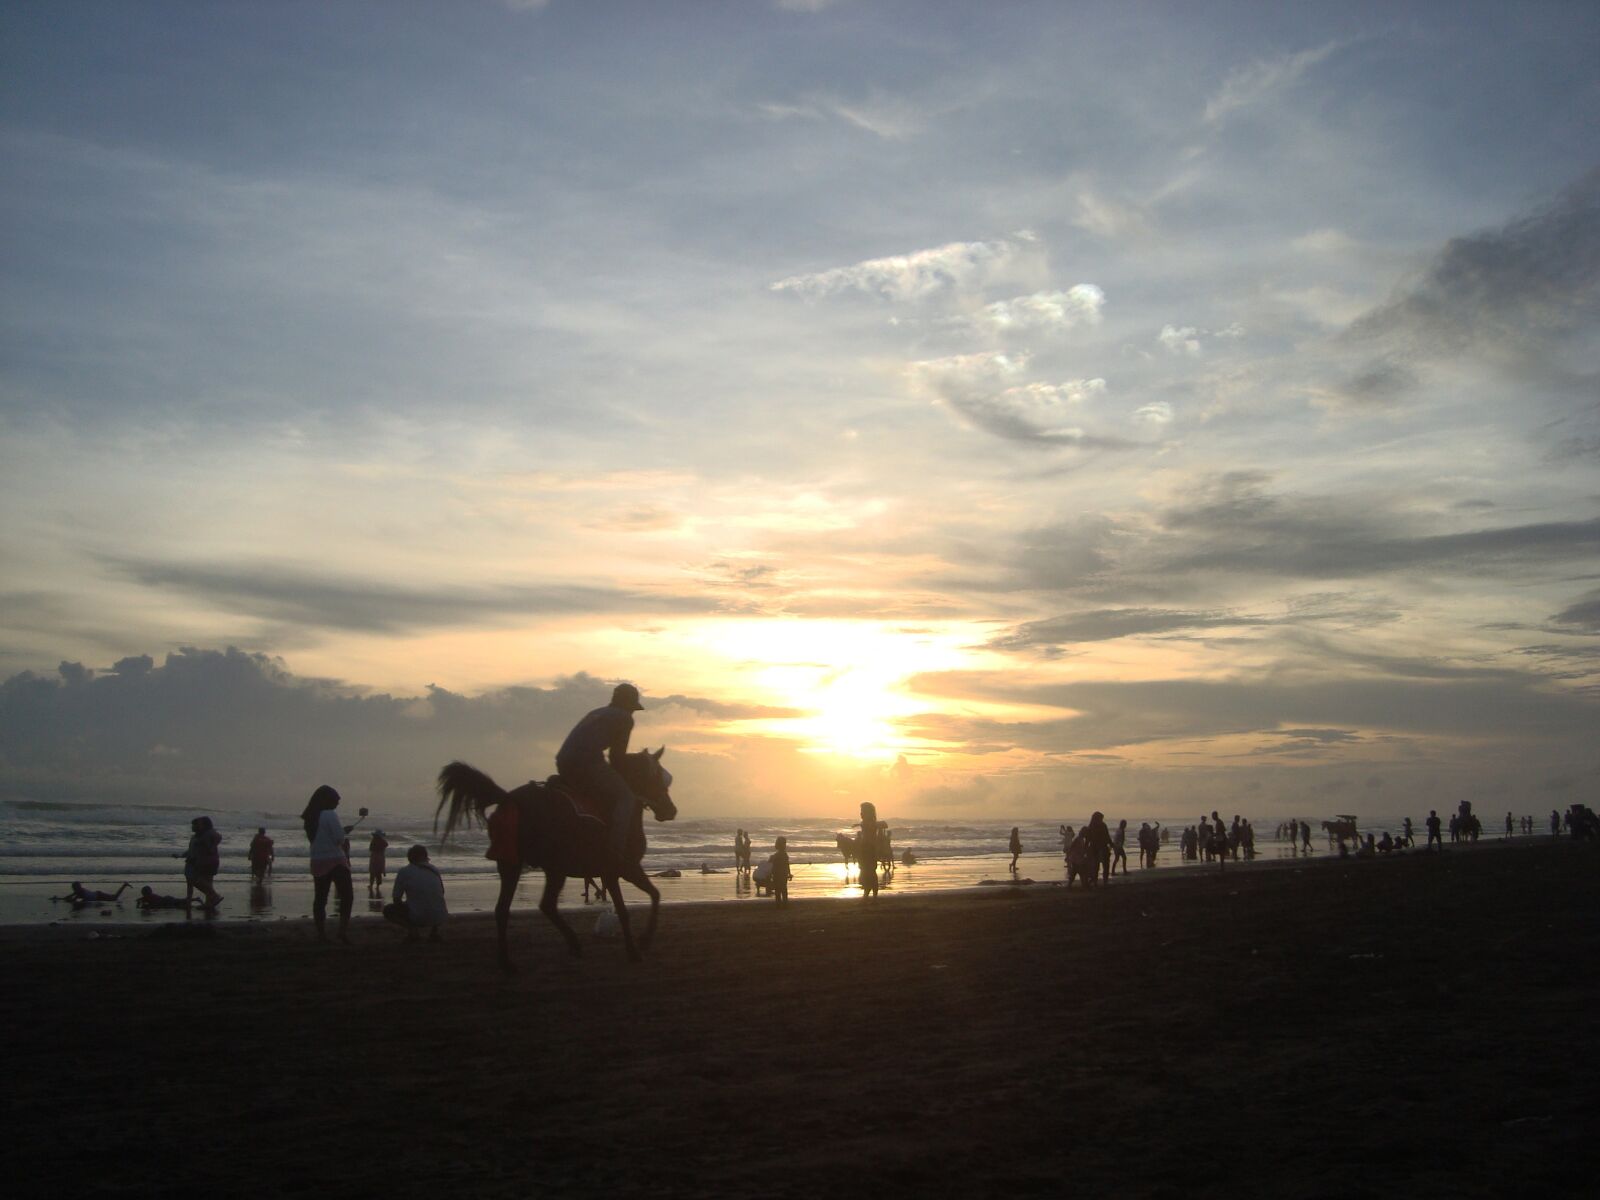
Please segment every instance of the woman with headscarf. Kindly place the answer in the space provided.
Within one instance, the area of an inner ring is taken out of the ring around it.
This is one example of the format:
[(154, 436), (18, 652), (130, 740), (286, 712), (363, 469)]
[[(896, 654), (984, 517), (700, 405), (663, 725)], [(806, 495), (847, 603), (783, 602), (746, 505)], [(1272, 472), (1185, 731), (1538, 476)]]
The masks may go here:
[(302, 823), (311, 846), (310, 856), (314, 885), (313, 917), (319, 941), (326, 941), (325, 922), (328, 894), (331, 887), (337, 887), (340, 901), (338, 940), (348, 944), (348, 926), (353, 906), (353, 883), (348, 859), (344, 847), (347, 835), (355, 826), (343, 826), (338, 819), (337, 808), (342, 798), (332, 786), (320, 785), (312, 795), (301, 815)]

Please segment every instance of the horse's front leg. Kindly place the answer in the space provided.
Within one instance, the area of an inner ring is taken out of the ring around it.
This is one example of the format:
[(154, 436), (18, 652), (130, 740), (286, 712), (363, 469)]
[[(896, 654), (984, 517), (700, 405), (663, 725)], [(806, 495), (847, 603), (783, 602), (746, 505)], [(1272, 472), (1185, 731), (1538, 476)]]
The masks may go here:
[(575, 932), (560, 914), (558, 906), (558, 899), (567, 877), (560, 873), (547, 872), (545, 886), (539, 906), (540, 910), (557, 928), (566, 940), (570, 952), (573, 957), (581, 957), (581, 945)]
[(641, 960), (642, 956), (632, 933), (629, 915), (620, 888), (617, 874), (613, 873), (602, 876), (604, 884), (609, 890), (621, 929), (628, 958), (636, 963)]
[(645, 930), (638, 943), (641, 952), (649, 950), (655, 932), (660, 901), (660, 893), (644, 871), (642, 864), (636, 864), (620, 877), (651, 897), (651, 904)]
[(521, 865), (502, 862), (498, 866), (500, 889), (495, 908), (499, 964), (507, 975), (515, 972), (509, 956), (508, 943), (509, 917), (515, 892), (519, 882), (522, 870)]

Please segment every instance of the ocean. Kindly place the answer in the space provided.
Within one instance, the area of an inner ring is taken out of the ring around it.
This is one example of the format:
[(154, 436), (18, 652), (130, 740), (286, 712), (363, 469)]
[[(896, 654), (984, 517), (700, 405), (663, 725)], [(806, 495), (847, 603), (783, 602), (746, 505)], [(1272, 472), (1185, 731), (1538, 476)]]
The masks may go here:
[[(132, 902), (143, 884), (165, 894), (183, 895), (182, 861), (194, 810), (188, 807), (0, 800), (0, 924), (184, 920), (182, 912), (139, 913)], [(736, 827), (749, 832), (757, 865), (770, 854), (776, 837), (785, 835), (795, 876), (790, 897), (859, 895), (853, 869), (847, 871), (836, 847), (836, 834), (851, 832), (851, 818), (695, 818), (658, 824), (646, 818), (648, 872), (678, 870), (681, 877), (658, 879), (664, 903), (754, 900), (750, 879), (734, 872), (733, 838)], [(297, 920), (309, 914), (311, 888), (307, 845), (295, 811), (210, 812), (223, 838), (217, 888), (225, 897), (218, 920)], [(886, 883), (887, 895), (1010, 883), (1009, 821), (896, 821), (887, 813), (896, 858), (909, 849), (917, 862), (896, 869)], [(367, 896), (367, 845), (373, 829), (386, 833), (390, 881), (411, 844), (424, 843), (446, 882), (450, 909), (455, 913), (492, 910), (498, 885), (483, 829), (460, 830), (442, 847), (429, 817), (373, 812), (350, 837), (358, 912), (378, 913), (385, 897)], [(1086, 817), (1017, 822), (1024, 850), (1016, 877), (1044, 887), (1064, 881), (1058, 825), (1080, 826)], [(245, 853), (258, 826), (276, 839), (276, 864), (266, 888), (252, 888)], [(125, 881), (134, 885), (119, 902), (78, 908), (49, 898), (65, 895), (75, 880), (90, 889), (112, 891)], [(1275, 839), (1278, 819), (1254, 821), (1258, 859), (1292, 857), (1290, 845)], [(1214, 865), (1183, 863), (1177, 844), (1181, 826), (1171, 825), (1171, 838), (1158, 855), (1156, 871), (1217, 869)], [(1133, 876), (1140, 874), (1135, 833), (1145, 817), (1129, 818), (1128, 851)], [(540, 876), (529, 874), (518, 897), (519, 906), (536, 900)], [(1400, 818), (1362, 822), (1363, 832), (1400, 831)], [(1312, 821), (1315, 855), (1326, 856), (1329, 848), (1318, 821)], [(576, 881), (563, 894), (566, 904), (582, 905), (582, 882)], [(645, 898), (627, 888), (625, 898)]]

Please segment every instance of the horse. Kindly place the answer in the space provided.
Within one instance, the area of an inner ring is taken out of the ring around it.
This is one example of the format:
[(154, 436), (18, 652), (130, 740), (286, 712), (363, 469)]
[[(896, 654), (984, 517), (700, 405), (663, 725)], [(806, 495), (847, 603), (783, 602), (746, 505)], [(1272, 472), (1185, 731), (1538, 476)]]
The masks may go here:
[(1341, 815), (1336, 821), (1322, 821), (1322, 826), (1328, 837), (1330, 850), (1333, 846), (1336, 839), (1342, 841), (1347, 838), (1354, 839), (1359, 845), (1360, 837), (1355, 818)]
[[(597, 876), (614, 904), (629, 960), (637, 962), (653, 940), (661, 894), (643, 871), (642, 859), (646, 849), (642, 810), (636, 811), (621, 862), (616, 859), (608, 828), (594, 815), (580, 808), (574, 791), (557, 776), (544, 783), (530, 782), (507, 793), (483, 772), (456, 760), (441, 770), (437, 783), (440, 800), (434, 822), (447, 810), (444, 841), (459, 822), (469, 824), (475, 819), (491, 825), (491, 855), (497, 858), (501, 886), (495, 910), (500, 968), (509, 973), (513, 970), (506, 942), (512, 900), (524, 868), (543, 868), (546, 884), (538, 907), (562, 934), (573, 957), (581, 956), (580, 940), (558, 910), (558, 897), (568, 877)], [(665, 748), (626, 754), (618, 765), (619, 773), (658, 821), (673, 820), (678, 812), (669, 795), (670, 775), (659, 765)], [(650, 896), (651, 905), (646, 930), (636, 943), (618, 881), (620, 877)], [(504, 831), (507, 845), (496, 838), (497, 826)]]

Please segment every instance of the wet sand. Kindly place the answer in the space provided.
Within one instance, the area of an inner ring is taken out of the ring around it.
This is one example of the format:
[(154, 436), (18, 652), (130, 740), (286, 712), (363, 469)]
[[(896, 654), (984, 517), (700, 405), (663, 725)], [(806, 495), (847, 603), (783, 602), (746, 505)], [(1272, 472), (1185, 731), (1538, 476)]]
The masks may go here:
[(1600, 966), (1600, 848), (1561, 843), (1494, 846), (1440, 856), (1179, 873), (1087, 894), (1035, 887), (861, 901), (674, 906), (643, 966), (588, 934), (594, 910), (577, 918), (587, 954), (573, 963), (535, 912), (519, 908), (512, 931), (521, 974), (507, 983), (493, 969), (491, 924), (476, 915), (455, 922), (444, 945), (405, 946), (381, 923), (358, 923), (354, 947), (317, 946), (304, 923), (114, 929), (91, 940), (83, 925), (6, 928), (7, 1133), (16, 1195), (577, 1195), (1060, 1194), (1320, 1196), (1574, 1194), (1593, 1185)]

